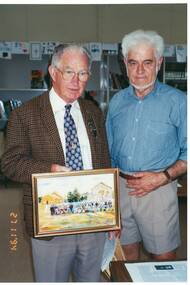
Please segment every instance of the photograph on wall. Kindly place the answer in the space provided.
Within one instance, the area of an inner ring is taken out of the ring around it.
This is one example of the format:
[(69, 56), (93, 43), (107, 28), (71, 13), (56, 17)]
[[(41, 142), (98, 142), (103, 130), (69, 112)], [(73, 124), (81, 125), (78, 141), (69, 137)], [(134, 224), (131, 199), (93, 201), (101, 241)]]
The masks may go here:
[(118, 193), (118, 169), (113, 168), (114, 169), (89, 170), (54, 173), (32, 174), (33, 205), (34, 237), (63, 235), (81, 233), (120, 230), (119, 200)]

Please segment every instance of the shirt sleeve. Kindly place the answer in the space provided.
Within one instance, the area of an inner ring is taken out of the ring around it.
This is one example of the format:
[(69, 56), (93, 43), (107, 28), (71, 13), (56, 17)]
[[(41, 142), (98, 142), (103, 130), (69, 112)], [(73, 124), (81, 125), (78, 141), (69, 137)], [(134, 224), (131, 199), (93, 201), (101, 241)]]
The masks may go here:
[(187, 106), (186, 101), (187, 103), (186, 97), (182, 104), (180, 104), (180, 109), (179, 111), (180, 117), (178, 129), (178, 139), (180, 147), (179, 161), (180, 160), (187, 160)]

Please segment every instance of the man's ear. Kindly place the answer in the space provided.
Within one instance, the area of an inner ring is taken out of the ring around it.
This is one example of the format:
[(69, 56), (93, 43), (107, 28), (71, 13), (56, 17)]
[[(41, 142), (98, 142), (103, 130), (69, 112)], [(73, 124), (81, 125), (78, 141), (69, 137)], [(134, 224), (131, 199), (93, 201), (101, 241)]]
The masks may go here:
[(55, 77), (56, 73), (55, 66), (54, 68), (51, 64), (48, 68), (49, 73), (53, 81), (55, 81)]
[(127, 57), (125, 57), (124, 60), (125, 65), (127, 65)]
[(160, 70), (163, 60), (163, 57), (160, 57), (158, 60), (158, 70)]

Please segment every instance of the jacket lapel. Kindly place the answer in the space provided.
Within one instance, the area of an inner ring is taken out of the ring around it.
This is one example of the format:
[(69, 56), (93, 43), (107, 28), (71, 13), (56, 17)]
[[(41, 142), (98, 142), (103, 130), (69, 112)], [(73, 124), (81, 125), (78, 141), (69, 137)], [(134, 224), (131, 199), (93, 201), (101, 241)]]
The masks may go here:
[(91, 151), (93, 168), (95, 164), (96, 158), (95, 154), (97, 153), (97, 130), (98, 132), (96, 125), (96, 118), (95, 118), (93, 113), (89, 110), (88, 111), (88, 106), (84, 100), (85, 99), (78, 99), (79, 103), (85, 126), (86, 126), (87, 134), (89, 139)]
[(51, 106), (49, 98), (49, 94), (48, 92), (44, 94), (40, 103), (41, 113), (41, 118), (45, 128), (50, 139), (57, 149), (60, 154), (60, 158), (61, 156), (65, 165), (64, 153), (59, 135), (54, 116)]

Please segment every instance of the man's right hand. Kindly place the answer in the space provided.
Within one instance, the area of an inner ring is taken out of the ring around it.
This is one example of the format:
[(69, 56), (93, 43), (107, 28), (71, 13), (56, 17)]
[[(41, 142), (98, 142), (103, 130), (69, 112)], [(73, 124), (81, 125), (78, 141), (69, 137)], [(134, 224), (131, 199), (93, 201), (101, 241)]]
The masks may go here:
[(67, 172), (71, 171), (71, 169), (67, 167), (56, 164), (52, 164), (51, 167), (51, 172)]

